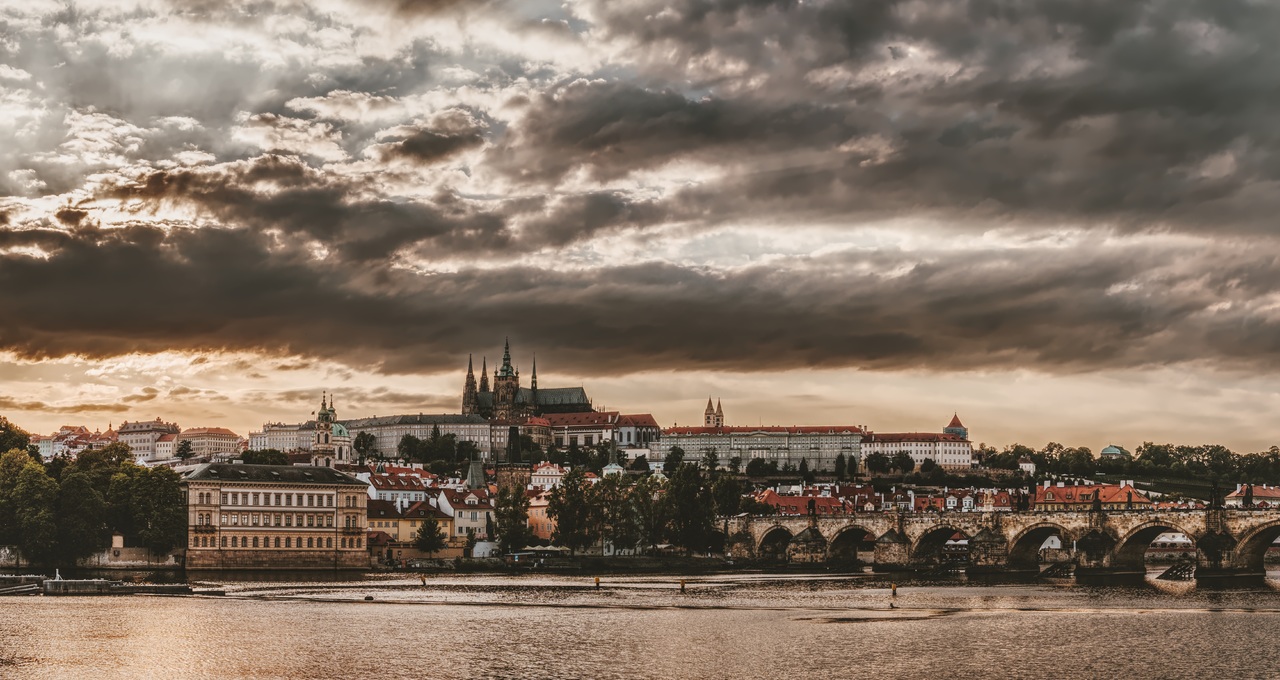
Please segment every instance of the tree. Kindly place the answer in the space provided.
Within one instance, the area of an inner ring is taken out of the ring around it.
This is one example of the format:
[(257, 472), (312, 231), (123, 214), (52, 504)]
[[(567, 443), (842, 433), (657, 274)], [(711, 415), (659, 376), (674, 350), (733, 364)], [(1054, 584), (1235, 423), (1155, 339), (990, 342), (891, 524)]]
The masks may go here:
[(630, 489), (629, 497), (640, 544), (651, 548), (661, 542), (666, 528), (668, 516), (663, 498), (665, 494), (665, 483), (658, 477), (650, 476), (640, 480)]
[(611, 475), (594, 485), (592, 502), (600, 508), (599, 515), (601, 524), (600, 533), (603, 541), (607, 541), (615, 551), (633, 549), (640, 540), (640, 530), (637, 523), (637, 513), (632, 504), (632, 487), (629, 477), (622, 475)]
[(563, 476), (560, 486), (553, 491), (548, 502), (548, 515), (555, 521), (555, 529), (553, 533), (553, 542), (575, 552), (593, 544), (598, 534), (599, 522), (596, 517), (597, 509), (591, 501), (590, 485), (581, 469), (574, 469)]
[(359, 455), (361, 461), (371, 457), (376, 453), (377, 437), (370, 432), (360, 431), (354, 438), (352, 444), (353, 448)]
[(748, 476), (755, 477), (778, 473), (778, 466), (776, 460), (768, 460), (761, 458), (754, 458), (748, 462), (745, 472)]
[(670, 478), (683, 463), (685, 452), (680, 446), (672, 446), (664, 459), (663, 468), (663, 473)]
[(847, 460), (843, 453), (839, 453), (836, 458), (833, 465), (834, 469), (834, 474), (837, 482), (846, 480), (847, 474)]
[(741, 473), (742, 469), (742, 458), (739, 456), (732, 456), (728, 462), (728, 469), (732, 474), (737, 475)]
[(649, 468), (647, 456), (641, 455), (633, 459), (628, 467), (632, 471), (649, 473)]
[(807, 459), (802, 458), (799, 465), (798, 472), (804, 484), (811, 484), (815, 481), (815, 476), (808, 466)]
[(909, 452), (901, 450), (894, 454), (891, 464), (892, 468), (900, 471), (904, 474), (910, 473), (915, 467), (915, 463)]
[(184, 543), (187, 520), (187, 513), (182, 491), (180, 477), (169, 467), (141, 468), (131, 484), (133, 518), (137, 533), (136, 540), (155, 554), (163, 554)]
[(889, 471), (892, 466), (892, 462), (886, 454), (877, 451), (865, 457), (864, 464), (868, 471), (875, 474), (882, 474)]
[(415, 535), (414, 540), (414, 547), (420, 551), (431, 555), (447, 547), (447, 539), (442, 530), (439, 522), (433, 519), (424, 521)]
[(422, 441), (418, 438), (410, 434), (406, 434), (398, 441), (396, 450), (398, 458), (407, 461), (417, 460), (420, 454), (422, 447)]
[(30, 442), (30, 435), (26, 431), (12, 423), (6, 418), (0, 415), (0, 453), (14, 449), (18, 449), (26, 453)]
[(12, 498), (17, 534), (17, 545), (22, 554), (32, 563), (46, 566), (51, 564), (56, 556), (58, 544), (58, 530), (56, 518), (56, 506), (58, 490), (57, 482), (48, 476), (41, 465), (33, 461), (28, 460), (19, 474), (13, 489)]
[(181, 439), (178, 444), (175, 451), (175, 456), (181, 460), (186, 461), (194, 455), (192, 443), (189, 439)]
[(502, 554), (517, 552), (529, 543), (531, 533), (528, 524), (528, 514), (529, 500), (522, 488), (505, 487), (500, 489), (495, 500), (494, 516), (496, 523), (497, 540)]
[(719, 476), (712, 485), (712, 494), (717, 516), (729, 516), (739, 514), (742, 501), (742, 485), (737, 479), (730, 476)]
[(702, 552), (707, 550), (711, 540), (714, 505), (710, 491), (704, 486), (703, 479), (696, 465), (683, 463), (672, 477), (664, 497), (669, 519), (669, 534), (672, 542), (691, 551)]
[(272, 465), (288, 465), (288, 457), (281, 451), (274, 449), (264, 449), (262, 450), (246, 450), (240, 457), (245, 464)]
[(14, 498), (14, 490), (17, 484), (19, 476), (27, 464), (31, 462), (25, 450), (19, 449), (11, 449), (0, 455), (0, 545), (14, 545), (18, 543), (18, 526), (16, 516), (16, 506)]
[(923, 474), (929, 474), (938, 467), (936, 462), (931, 458), (927, 458), (920, 463), (920, 472)]
[(94, 486), (89, 475), (83, 472), (74, 472), (63, 476), (59, 486), (56, 519), (58, 530), (58, 551), (60, 558), (72, 563), (110, 545), (110, 537), (106, 522), (106, 501)]
[(717, 451), (713, 448), (709, 447), (703, 451), (702, 463), (703, 468), (708, 471), (709, 475), (714, 476), (719, 467), (719, 461)]

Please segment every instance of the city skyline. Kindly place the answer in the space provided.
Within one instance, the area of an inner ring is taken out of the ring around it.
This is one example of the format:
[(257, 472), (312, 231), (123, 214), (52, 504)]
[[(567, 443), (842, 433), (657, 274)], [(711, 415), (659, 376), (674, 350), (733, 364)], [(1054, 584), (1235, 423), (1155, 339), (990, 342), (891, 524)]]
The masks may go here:
[(1244, 452), (1280, 444), (1276, 301), (1275, 170), (1271, 108), (1274, 8), (1189, 3), (1167, 12), (1158, 7), (1026, 6), (1013, 11), (890, 3), (547, 0), (222, 3), (0, 1), (0, 231), (0, 413), (31, 429), (157, 416), (244, 432), (266, 420), (298, 421), (323, 389), (351, 395), (343, 407), (363, 414), (455, 410), (466, 354), (497, 351), (505, 334), (556, 381), (586, 385), (597, 404), (654, 414), (664, 426), (695, 422), (707, 395), (719, 395), (736, 424), (849, 423), (885, 430), (935, 429), (958, 411), (980, 442), (1133, 446), (1144, 440), (1223, 444)]

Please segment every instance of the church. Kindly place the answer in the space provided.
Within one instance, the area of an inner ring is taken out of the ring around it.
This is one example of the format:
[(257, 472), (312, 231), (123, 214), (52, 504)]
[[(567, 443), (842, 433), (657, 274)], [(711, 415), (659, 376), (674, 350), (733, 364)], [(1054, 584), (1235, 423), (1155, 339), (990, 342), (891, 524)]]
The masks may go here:
[(539, 389), (536, 368), (536, 357), (533, 362), (530, 383), (527, 388), (520, 385), (520, 372), (512, 366), (509, 340), (505, 343), (501, 367), (494, 371), (491, 390), (487, 368), (487, 359), (482, 359), (482, 368), (478, 385), (474, 372), (472, 360), (469, 356), (462, 401), (462, 415), (479, 415), (487, 419), (507, 421), (521, 421), (527, 418), (552, 413), (567, 413), (588, 412), (594, 410), (583, 387), (547, 388)]

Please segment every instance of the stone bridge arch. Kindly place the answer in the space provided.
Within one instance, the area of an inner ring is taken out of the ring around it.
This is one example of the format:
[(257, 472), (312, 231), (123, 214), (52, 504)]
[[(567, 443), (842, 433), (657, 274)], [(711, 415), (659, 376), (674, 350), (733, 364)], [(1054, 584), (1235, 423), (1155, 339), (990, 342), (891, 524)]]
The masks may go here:
[(1040, 567), (1040, 548), (1050, 537), (1058, 535), (1065, 549), (1069, 549), (1074, 536), (1070, 530), (1057, 521), (1045, 520), (1036, 522), (1016, 530), (1008, 543), (1008, 564), (1010, 568), (1022, 570)]
[(913, 541), (911, 549), (911, 557), (914, 562), (935, 563), (941, 562), (943, 555), (943, 548), (948, 539), (958, 532), (971, 540), (976, 533), (973, 528), (959, 522), (938, 522), (927, 528)]
[(874, 546), (878, 535), (870, 523), (847, 523), (836, 529), (831, 535), (828, 541), (827, 559), (837, 561), (852, 561), (858, 559), (858, 553), (874, 553)]
[(1152, 542), (1161, 534), (1175, 532), (1185, 534), (1198, 548), (1199, 540), (1197, 533), (1185, 527), (1183, 522), (1174, 521), (1166, 517), (1155, 517), (1127, 529), (1129, 530), (1116, 538), (1116, 544), (1110, 560), (1110, 566), (1138, 571), (1146, 570), (1145, 556)]
[(788, 547), (794, 535), (790, 528), (780, 523), (774, 523), (761, 531), (756, 547), (756, 554), (759, 558), (785, 560)]
[(1267, 550), (1280, 536), (1280, 517), (1254, 527), (1244, 532), (1234, 547), (1233, 553), (1231, 557), (1232, 566), (1236, 568), (1250, 573), (1265, 574), (1265, 555)]

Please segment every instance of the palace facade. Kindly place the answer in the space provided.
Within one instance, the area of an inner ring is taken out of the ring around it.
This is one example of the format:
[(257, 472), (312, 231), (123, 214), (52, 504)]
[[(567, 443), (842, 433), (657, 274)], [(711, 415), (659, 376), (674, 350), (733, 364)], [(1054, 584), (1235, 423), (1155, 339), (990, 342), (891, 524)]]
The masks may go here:
[(186, 489), (189, 519), (186, 568), (190, 570), (283, 569), (314, 569), (337, 570), (368, 569), (369, 561), (365, 540), (367, 516), (368, 486), (358, 479), (326, 467), (304, 466), (283, 466), (215, 463), (202, 465), (186, 474), (182, 482)]

